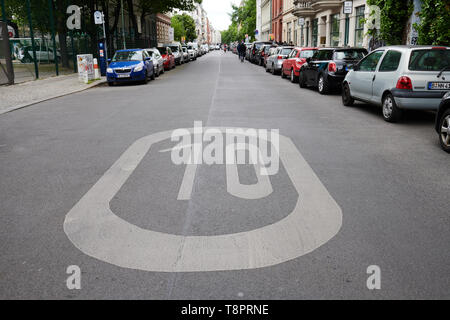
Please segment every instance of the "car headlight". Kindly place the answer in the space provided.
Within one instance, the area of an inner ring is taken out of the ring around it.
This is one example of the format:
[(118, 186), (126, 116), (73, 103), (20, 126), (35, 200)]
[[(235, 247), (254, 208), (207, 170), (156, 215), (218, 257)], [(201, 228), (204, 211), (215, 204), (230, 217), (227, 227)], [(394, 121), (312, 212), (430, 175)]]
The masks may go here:
[(449, 97), (450, 97), (450, 91), (446, 93), (443, 98), (446, 99)]
[(134, 72), (139, 72), (143, 70), (143, 65), (140, 65), (134, 68)]
[(112, 68), (107, 68), (107, 73), (113, 73), (114, 72)]

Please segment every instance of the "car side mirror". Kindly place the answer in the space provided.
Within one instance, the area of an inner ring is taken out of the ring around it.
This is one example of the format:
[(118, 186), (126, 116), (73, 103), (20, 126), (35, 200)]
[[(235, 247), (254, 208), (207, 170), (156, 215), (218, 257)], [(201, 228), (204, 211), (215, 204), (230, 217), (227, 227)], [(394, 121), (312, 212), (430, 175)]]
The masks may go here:
[(150, 61), (152, 59), (150, 57), (146, 57), (145, 60), (146, 61)]
[(309, 57), (307, 58), (306, 59), (306, 63), (309, 63), (313, 60), (311, 59), (313, 58)]

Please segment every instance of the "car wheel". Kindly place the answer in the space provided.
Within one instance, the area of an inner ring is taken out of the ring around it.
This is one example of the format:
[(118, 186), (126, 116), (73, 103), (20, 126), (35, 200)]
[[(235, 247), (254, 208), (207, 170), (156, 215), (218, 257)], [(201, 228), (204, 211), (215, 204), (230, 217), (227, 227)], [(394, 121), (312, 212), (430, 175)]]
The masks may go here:
[(276, 75), (276, 71), (274, 66), (272, 64), (272, 70), (271, 68), (272, 75)]
[(154, 81), (156, 77), (156, 73), (154, 71), (151, 76), (151, 80)]
[(306, 88), (307, 86), (306, 78), (304, 74), (304, 72), (300, 72), (299, 80), (299, 84), (300, 88)]
[(110, 86), (110, 87), (114, 86), (114, 81), (108, 81), (108, 86)]
[(346, 83), (343, 85), (342, 96), (342, 102), (344, 106), (352, 106), (354, 103), (354, 99), (351, 97), (350, 90), (348, 83)]
[(450, 153), (450, 108), (443, 113), (443, 114), (440, 119), (439, 123), (440, 131), (440, 143), (443, 150), (449, 153)]
[(281, 78), (285, 79), (286, 77), (286, 75), (283, 68), (281, 70)]
[(149, 79), (148, 78), (148, 74), (146, 70), (145, 75), (143, 82), (145, 84), (147, 84)]
[(319, 75), (318, 85), (317, 83), (318, 90), (320, 94), (327, 94), (329, 91), (329, 85), (327, 81), (325, 79), (323, 75), (321, 75), (320, 77)]
[(161, 70), (161, 74), (164, 74), (165, 72), (165, 70), (164, 65)]
[(400, 118), (402, 113), (400, 109), (397, 106), (393, 96), (389, 93), (383, 98), (382, 109), (383, 117), (385, 121), (393, 123), (397, 122)]
[(296, 83), (298, 79), (297, 78), (295, 75), (294, 70), (295, 69), (292, 69), (290, 75), (290, 79), (291, 83)]

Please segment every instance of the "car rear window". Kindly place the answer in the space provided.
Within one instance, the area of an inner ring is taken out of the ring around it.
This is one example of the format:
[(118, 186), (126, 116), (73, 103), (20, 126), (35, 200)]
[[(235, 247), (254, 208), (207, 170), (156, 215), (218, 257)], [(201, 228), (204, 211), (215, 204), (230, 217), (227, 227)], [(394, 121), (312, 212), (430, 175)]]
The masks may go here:
[(360, 60), (366, 56), (367, 52), (363, 50), (343, 50), (341, 51), (337, 51), (336, 50), (334, 59), (337, 60)]
[(427, 49), (423, 50), (416, 50), (412, 51), (410, 60), (409, 65), (409, 70), (416, 71), (440, 71), (446, 67), (450, 67), (450, 50), (446, 49), (442, 50), (432, 49)]
[(331, 60), (333, 55), (333, 51), (331, 50), (317, 50), (313, 56), (313, 59), (316, 60)]
[(292, 51), (294, 49), (290, 48), (284, 48), (280, 50), (280, 55), (289, 55)]
[(301, 51), (299, 58), (300, 56), (300, 58), (304, 58), (304, 59), (312, 57), (315, 54), (313, 53), (317, 50), (305, 50)]
[(163, 47), (159, 47), (157, 48), (160, 53), (164, 55), (165, 54), (167, 54), (167, 48)]

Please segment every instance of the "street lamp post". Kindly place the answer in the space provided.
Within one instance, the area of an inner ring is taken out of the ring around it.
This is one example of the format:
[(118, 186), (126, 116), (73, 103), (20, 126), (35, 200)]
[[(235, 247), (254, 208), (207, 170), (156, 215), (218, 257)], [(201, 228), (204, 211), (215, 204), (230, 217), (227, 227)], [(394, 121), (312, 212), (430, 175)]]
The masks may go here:
[(123, 46), (124, 49), (126, 49), (125, 32), (124, 14), (124, 7), (123, 0), (121, 0), (121, 7), (122, 29)]

